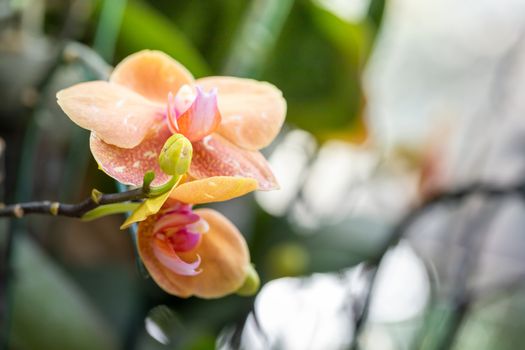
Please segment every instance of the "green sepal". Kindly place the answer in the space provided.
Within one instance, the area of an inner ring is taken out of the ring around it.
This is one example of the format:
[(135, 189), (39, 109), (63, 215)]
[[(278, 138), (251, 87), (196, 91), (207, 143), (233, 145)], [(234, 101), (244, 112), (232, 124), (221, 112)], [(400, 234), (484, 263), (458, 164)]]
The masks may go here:
[(243, 296), (251, 296), (255, 294), (258, 290), (260, 286), (260, 279), (257, 272), (252, 264), (250, 264), (247, 269), (246, 277), (244, 282), (242, 286), (236, 291), (237, 294)]

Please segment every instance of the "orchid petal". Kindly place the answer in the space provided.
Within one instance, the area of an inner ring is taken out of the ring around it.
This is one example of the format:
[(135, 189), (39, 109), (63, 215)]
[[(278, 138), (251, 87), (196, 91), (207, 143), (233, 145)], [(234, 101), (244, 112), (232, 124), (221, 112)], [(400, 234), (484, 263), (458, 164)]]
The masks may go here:
[(208, 233), (202, 236), (201, 242), (197, 248), (191, 252), (176, 254), (184, 261), (192, 261), (196, 255), (201, 257), (200, 267), (201, 271), (197, 276), (183, 276), (174, 272), (163, 264), (154, 253), (153, 244), (155, 237), (152, 229), (155, 221), (155, 216), (139, 224), (138, 245), (140, 256), (150, 274), (157, 284), (168, 293), (182, 297), (197, 296), (204, 298), (217, 298), (233, 293), (241, 287), (246, 277), (250, 264), (250, 260), (248, 248), (243, 236), (229, 220), (216, 211), (209, 209), (199, 209), (194, 212), (208, 222), (210, 229)]
[(155, 178), (151, 185), (156, 186), (166, 183), (171, 177), (164, 173), (160, 168), (158, 160), (158, 156), (165, 142), (172, 135), (165, 123), (154, 125), (150, 130), (150, 132), (138, 146), (130, 149), (120, 148), (106, 143), (95, 134), (91, 133), (90, 144), (91, 152), (102, 170), (110, 176), (124, 184), (136, 186), (141, 186), (143, 181), (144, 174), (150, 170), (155, 172)]
[(179, 127), (177, 121), (178, 114), (176, 109), (175, 102), (175, 98), (171, 92), (169, 93), (168, 93), (166, 113), (166, 119), (169, 128), (172, 133), (178, 133)]
[(175, 251), (178, 252), (187, 252), (193, 250), (200, 242), (201, 238), (201, 234), (193, 232), (187, 229), (183, 229), (175, 233), (173, 236), (169, 237)]
[[(161, 212), (162, 214), (173, 213), (175, 212), (188, 214), (189, 213), (193, 213), (192, 210), (192, 204), (183, 203), (179, 201), (169, 198), (166, 202), (165, 208)], [(183, 181), (184, 178), (179, 181)]]
[(191, 86), (187, 85), (183, 85), (178, 91), (174, 98), (174, 107), (177, 113), (177, 117), (184, 112), (191, 106), (195, 99), (196, 94)]
[(117, 65), (110, 78), (110, 82), (123, 85), (143, 96), (153, 101), (164, 103), (169, 92), (176, 93), (180, 87), (186, 84), (192, 84), (194, 78), (189, 71), (181, 64), (164, 53), (159, 51), (143, 50), (127, 57)]
[(142, 202), (138, 208), (134, 210), (121, 226), (120, 229), (124, 229), (129, 227), (134, 223), (139, 222), (145, 220), (152, 215), (158, 213), (164, 204), (169, 198), (171, 193), (175, 187), (169, 191), (159, 196), (147, 199)]
[(154, 227), (155, 232), (163, 231), (169, 228), (178, 227), (182, 228), (190, 224), (197, 222), (200, 218), (196, 214), (192, 213), (181, 213), (176, 212), (172, 213), (169, 213), (162, 216), (156, 223)]
[(197, 86), (195, 99), (189, 108), (178, 117), (176, 122), (178, 129), (176, 132), (180, 133), (187, 137), (192, 142), (200, 140), (214, 131), (219, 125), (221, 121), (221, 117), (217, 105), (217, 93), (216, 88), (207, 93)]
[(201, 234), (204, 234), (208, 232), (209, 230), (209, 225), (204, 219), (200, 218), (197, 222), (187, 225), (186, 227), (189, 231), (194, 232)]
[(266, 160), (259, 151), (249, 151), (239, 148), (217, 134), (213, 134), (205, 138), (201, 141), (193, 143), (193, 157), (189, 172), (190, 176), (197, 179), (203, 179), (216, 176), (225, 176), (251, 178), (257, 180), (259, 190), (271, 190), (279, 188), (277, 182)]
[(235, 144), (249, 150), (257, 150), (269, 145), (279, 132), (285, 119), (286, 109), (286, 102), (280, 90), (270, 83), (232, 77), (207, 77), (196, 80), (197, 84), (208, 90), (214, 87), (218, 89), (218, 103), (222, 121), (217, 132)]
[(150, 128), (161, 115), (163, 111), (162, 106), (151, 102), (134, 92), (119, 85), (101, 81), (93, 81), (75, 85), (69, 88), (62, 90), (57, 93), (58, 104), (73, 122), (86, 129), (93, 131), (100, 139), (109, 144), (124, 148), (132, 148), (138, 145), (146, 136)]
[(188, 263), (182, 260), (173, 250), (170, 246), (167, 240), (161, 240), (156, 238), (152, 244), (153, 252), (158, 261), (173, 273), (184, 276), (193, 276), (198, 275), (201, 271), (196, 270), (199, 266), (201, 262), (201, 258), (197, 254), (197, 259), (192, 263)]
[(258, 183), (255, 179), (249, 178), (225, 176), (214, 176), (206, 178), (183, 183), (173, 190), (170, 197), (186, 203), (199, 204), (224, 201), (244, 195), (258, 188)]

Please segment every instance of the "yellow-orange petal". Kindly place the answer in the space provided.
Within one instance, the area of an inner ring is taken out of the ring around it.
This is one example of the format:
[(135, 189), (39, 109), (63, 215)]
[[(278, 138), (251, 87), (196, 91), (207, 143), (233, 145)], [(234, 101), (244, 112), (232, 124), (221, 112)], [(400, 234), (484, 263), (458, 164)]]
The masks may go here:
[(70, 119), (81, 127), (95, 132), (100, 139), (109, 144), (125, 148), (131, 148), (137, 146), (145, 137), (150, 127), (163, 113), (163, 107), (146, 99), (140, 95), (122, 86), (102, 81), (92, 81), (78, 84), (57, 93), (57, 102)]
[(264, 156), (259, 151), (250, 151), (242, 149), (231, 143), (219, 135), (214, 134), (206, 137), (203, 140), (193, 143), (193, 157), (189, 172), (190, 176), (196, 179), (201, 179), (218, 176), (242, 177), (255, 179), (258, 183), (258, 189), (263, 190), (271, 190), (279, 188), (277, 182)]
[(181, 64), (166, 54), (159, 51), (143, 50), (127, 57), (116, 66), (110, 78), (110, 82), (123, 85), (143, 96), (148, 99), (159, 102), (165, 103), (169, 92), (176, 93), (182, 85), (192, 83), (194, 78), (190, 72)]
[(99, 138), (97, 134), (91, 133), (90, 144), (91, 151), (100, 168), (107, 174), (123, 184), (137, 186), (141, 186), (143, 181), (144, 174), (150, 170), (155, 172), (155, 178), (151, 185), (156, 186), (166, 183), (171, 177), (163, 172), (160, 168), (158, 157), (166, 140), (172, 135), (165, 123), (153, 124), (144, 140), (138, 146), (129, 149), (117, 147), (106, 143)]
[(203, 236), (200, 245), (193, 251), (178, 255), (185, 261), (189, 262), (194, 261), (196, 255), (201, 256), (200, 273), (194, 276), (183, 276), (174, 273), (163, 265), (154, 254), (152, 245), (153, 235), (153, 227), (156, 217), (152, 216), (139, 224), (138, 235), (138, 247), (141, 258), (150, 274), (158, 285), (168, 293), (182, 297), (188, 297), (193, 295), (204, 298), (218, 298), (236, 292), (243, 284), (249, 270), (250, 262), (249, 250), (243, 236), (229, 220), (221, 214), (211, 209), (199, 209), (194, 212), (209, 223), (209, 231)]
[(206, 91), (216, 86), (218, 90), (218, 102), (222, 120), (217, 132), (235, 144), (249, 150), (258, 150), (270, 144), (280, 131), (286, 115), (286, 102), (280, 90), (270, 83), (234, 77), (207, 77), (197, 80), (196, 84), (202, 86)]
[(120, 229), (126, 229), (134, 223), (146, 220), (148, 217), (158, 213), (164, 204), (170, 197), (171, 192), (174, 190), (175, 186), (170, 190), (156, 197), (146, 199), (133, 211), (121, 226)]
[(199, 204), (224, 201), (244, 195), (257, 189), (259, 185), (255, 179), (249, 178), (222, 176), (216, 176), (192, 181), (177, 186), (171, 193), (170, 198), (175, 199), (181, 202), (193, 204)]

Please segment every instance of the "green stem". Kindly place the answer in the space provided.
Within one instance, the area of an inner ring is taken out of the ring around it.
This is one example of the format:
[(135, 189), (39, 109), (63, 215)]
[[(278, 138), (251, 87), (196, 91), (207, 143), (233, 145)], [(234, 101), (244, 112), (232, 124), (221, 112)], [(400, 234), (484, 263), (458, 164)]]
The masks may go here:
[(147, 194), (148, 197), (156, 197), (161, 195), (172, 189), (180, 180), (182, 176), (180, 175), (178, 176), (174, 176), (166, 183), (160, 186), (154, 187), (150, 187), (150, 188)]
[(97, 219), (101, 217), (116, 214), (124, 213), (135, 210), (141, 203), (135, 202), (126, 202), (124, 203), (116, 203), (104, 205), (98, 207), (88, 212), (80, 218), (84, 221), (89, 221)]

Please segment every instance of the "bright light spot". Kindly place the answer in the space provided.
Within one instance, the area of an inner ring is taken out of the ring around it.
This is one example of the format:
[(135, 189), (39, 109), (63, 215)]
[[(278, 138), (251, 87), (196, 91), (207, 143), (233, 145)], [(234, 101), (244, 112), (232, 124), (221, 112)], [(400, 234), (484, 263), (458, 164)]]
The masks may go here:
[(385, 327), (372, 326), (367, 328), (360, 339), (361, 345), (362, 343), (362, 348), (372, 350), (395, 350), (400, 348), (394, 341), (392, 336)]
[(145, 319), (145, 326), (146, 330), (150, 336), (159, 342), (166, 345), (169, 343), (169, 339), (161, 327), (153, 320), (149, 317)]
[(349, 22), (358, 22), (364, 19), (370, 4), (370, 0), (313, 0), (317, 5), (324, 8), (329, 11), (343, 19)]
[[(254, 312), (248, 316), (240, 337), (240, 348), (255, 350), (272, 349), (347, 349), (352, 342), (354, 334), (355, 310), (359, 310), (367, 293), (369, 284), (362, 264), (338, 273), (320, 273), (301, 278), (283, 278), (271, 281), (264, 286), (255, 301)], [(384, 323), (396, 323), (406, 321), (421, 315), (429, 299), (430, 285), (424, 265), (407, 243), (402, 241), (398, 246), (387, 253), (376, 276), (377, 280), (373, 290), (367, 326), (361, 340), (369, 349), (395, 349), (394, 344), (390, 335), (384, 331)], [(231, 330), (222, 334), (223, 341), (219, 349), (223, 350), (231, 349)]]
[(255, 307), (255, 315), (257, 319), (252, 315), (248, 318), (242, 333), (242, 348), (256, 349), (341, 349), (348, 348), (352, 340), (353, 334), (353, 325), (352, 298), (363, 289), (363, 281), (359, 281), (363, 269), (357, 268), (352, 268), (340, 274), (315, 274), (307, 278), (284, 278), (272, 281), (265, 285), (256, 300)]
[(387, 253), (378, 271), (376, 287), (373, 292), (369, 318), (371, 322), (398, 322), (407, 320), (418, 316), (424, 309), (429, 299), (430, 287), (430, 282), (428, 278), (424, 264), (416, 255), (407, 242), (401, 242), (397, 247)]
[(158, 305), (150, 310), (145, 320), (145, 328), (148, 334), (153, 338), (160, 343), (165, 345), (171, 343), (171, 338), (176, 332), (176, 328), (179, 327), (176, 315), (170, 308), (164, 305)]
[(249, 344), (249, 348), (253, 350), (261, 350), (268, 349), (267, 343), (267, 339), (260, 334), (258, 327), (257, 322), (253, 314), (250, 314), (247, 319), (242, 335), (241, 339), (243, 344)]
[(353, 146), (352, 144), (339, 141), (329, 141), (321, 148), (304, 185), (302, 199), (304, 203), (297, 203), (294, 209), (294, 219), (301, 225), (305, 227), (315, 227), (321, 225), (322, 221), (332, 223), (347, 217), (355, 202), (355, 196), (351, 196), (349, 192), (357, 186), (362, 186), (371, 176), (379, 161), (377, 154), (370, 150)]
[(366, 186), (357, 187), (348, 195), (354, 198), (359, 198), (353, 204), (352, 214), (370, 217), (380, 217), (386, 221), (394, 221), (398, 219), (414, 201), (418, 195), (418, 191), (419, 177), (417, 173), (409, 169), (397, 168), (393, 166), (395, 164), (383, 165), (380, 172), (367, 182)]

